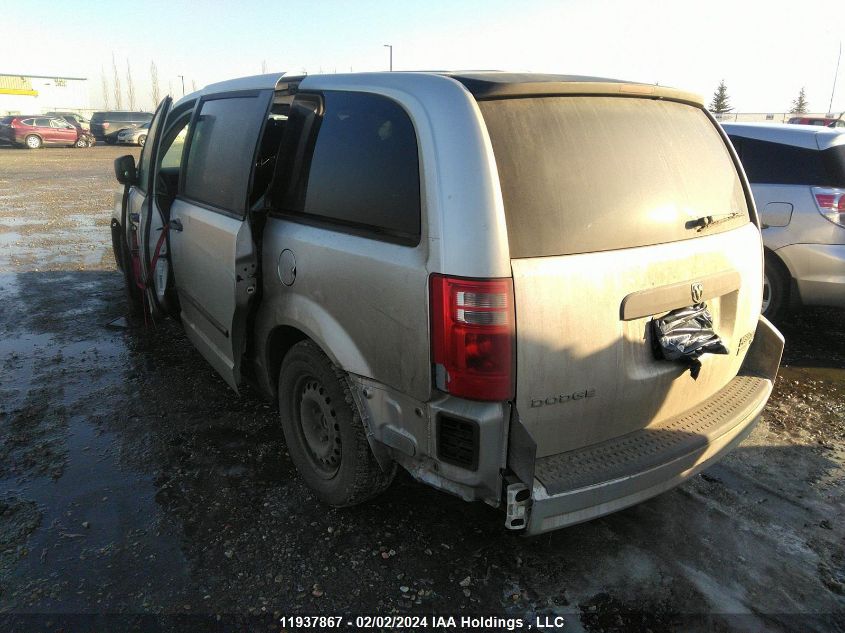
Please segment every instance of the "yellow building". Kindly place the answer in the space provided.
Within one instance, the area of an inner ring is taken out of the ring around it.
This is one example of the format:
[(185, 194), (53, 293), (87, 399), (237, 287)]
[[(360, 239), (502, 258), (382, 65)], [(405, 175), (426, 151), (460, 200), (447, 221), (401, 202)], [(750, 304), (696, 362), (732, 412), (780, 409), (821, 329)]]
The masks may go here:
[(0, 73), (0, 115), (17, 114), (38, 114), (49, 111), (89, 111), (88, 79), (87, 78), (28, 75)]

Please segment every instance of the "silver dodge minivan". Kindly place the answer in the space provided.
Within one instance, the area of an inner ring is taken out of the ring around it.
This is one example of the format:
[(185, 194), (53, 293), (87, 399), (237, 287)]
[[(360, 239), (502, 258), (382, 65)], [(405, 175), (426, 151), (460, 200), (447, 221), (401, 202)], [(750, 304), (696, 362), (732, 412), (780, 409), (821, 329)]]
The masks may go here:
[(489, 72), (393, 72), (318, 76), (264, 75), (215, 84), (158, 108), (137, 167), (131, 155), (115, 161), (116, 178), (124, 184), (111, 225), (115, 255), (133, 304), (149, 316), (177, 315), (194, 345), (235, 390), (248, 380), (277, 402), (289, 453), (304, 481), (329, 505), (344, 506), (370, 499), (389, 485), (399, 465), (419, 480), (467, 500), (480, 500), (502, 509), (505, 527), (533, 535), (598, 517), (666, 491), (722, 456), (747, 436), (770, 395), (784, 340), (761, 315), (763, 261), (760, 228), (747, 182), (726, 136), (695, 95), (663, 87), (587, 77)]

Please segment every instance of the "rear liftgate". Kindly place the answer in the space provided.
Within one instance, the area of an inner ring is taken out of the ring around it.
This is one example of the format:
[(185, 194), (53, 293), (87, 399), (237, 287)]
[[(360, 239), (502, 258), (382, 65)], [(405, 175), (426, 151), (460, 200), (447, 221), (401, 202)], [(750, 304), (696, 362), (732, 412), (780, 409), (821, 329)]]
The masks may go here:
[[(784, 338), (764, 317), (760, 317), (754, 337), (741, 340), (736, 353), (747, 352), (738, 375), (724, 389), (692, 409), (652, 428), (648, 427), (605, 442), (560, 454), (537, 459), (537, 445), (529, 430), (523, 425), (516, 407), (512, 408), (504, 485), (506, 528), (533, 534), (591, 519), (628, 506), (671, 488), (686, 476), (702, 469), (715, 457), (741, 441), (753, 426), (742, 424), (759, 414), (771, 391), (783, 351)], [(709, 353), (723, 354), (728, 352), (706, 319), (706, 310), (701, 304), (687, 308), (675, 310), (650, 322), (649, 330), (657, 362), (668, 358), (690, 368), (692, 374), (700, 367), (700, 356)], [(618, 497), (618, 491), (602, 500), (602, 486), (609, 482), (621, 482), (627, 479), (632, 482), (625, 496)], [(544, 506), (554, 495), (572, 496), (550, 512)], [(597, 505), (607, 503), (605, 511), (583, 510), (584, 506)], [(684, 431), (667, 443), (666, 431)], [(746, 432), (732, 433), (739, 426), (747, 427)], [(641, 479), (651, 481), (650, 487), (644, 487)], [(585, 504), (584, 495), (592, 495), (591, 500)]]

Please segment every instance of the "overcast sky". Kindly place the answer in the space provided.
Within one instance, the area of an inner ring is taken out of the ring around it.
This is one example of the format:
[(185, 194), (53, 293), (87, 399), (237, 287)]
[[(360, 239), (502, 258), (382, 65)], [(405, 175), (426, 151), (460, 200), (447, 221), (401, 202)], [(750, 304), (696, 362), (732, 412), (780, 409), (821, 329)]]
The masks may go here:
[[(389, 44), (394, 45), (394, 69), (502, 69), (594, 75), (669, 85), (698, 92), (709, 101), (716, 86), (724, 78), (733, 107), (742, 112), (785, 112), (803, 85), (812, 111), (827, 111), (840, 43), (845, 37), (845, 19), (839, 2), (791, 1), (708, 3), (682, 0), (653, 2), (502, 0), (299, 1), (265, 2), (258, 0), (181, 2), (177, 0), (125, 3), (101, 0), (0, 1), (0, 15), (16, 17), (0, 38), (0, 73), (78, 76), (90, 78), (91, 107), (102, 107), (101, 68), (111, 82), (112, 52), (116, 57), (124, 88), (127, 57), (130, 63), (141, 105), (150, 109), (149, 80), (151, 60), (157, 64), (162, 87), (181, 97), (181, 75), (185, 75), (186, 89), (229, 78), (260, 73), (264, 61), (268, 70), (302, 73), (387, 70)], [(845, 62), (841, 64), (832, 110), (845, 111)], [(120, 14), (131, 5), (141, 10)]]

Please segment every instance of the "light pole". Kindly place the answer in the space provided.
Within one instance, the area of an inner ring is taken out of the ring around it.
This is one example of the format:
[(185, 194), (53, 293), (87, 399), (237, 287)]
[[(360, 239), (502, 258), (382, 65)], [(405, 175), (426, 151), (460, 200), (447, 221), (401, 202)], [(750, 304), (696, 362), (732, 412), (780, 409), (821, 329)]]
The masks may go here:
[(837, 77), (839, 69), (839, 64), (841, 59), (842, 47), (842, 43), (840, 39), (839, 48), (839, 55), (837, 61), (836, 70), (834, 76), (833, 85), (828, 111), (830, 114), (832, 111), (832, 104), (834, 96), (836, 84)]
[(185, 96), (184, 77), (184, 75), (176, 75), (179, 76), (181, 80), (182, 92), (182, 96)]
[(389, 44), (386, 44), (383, 46), (389, 48), (389, 70), (393, 72), (393, 46)]

